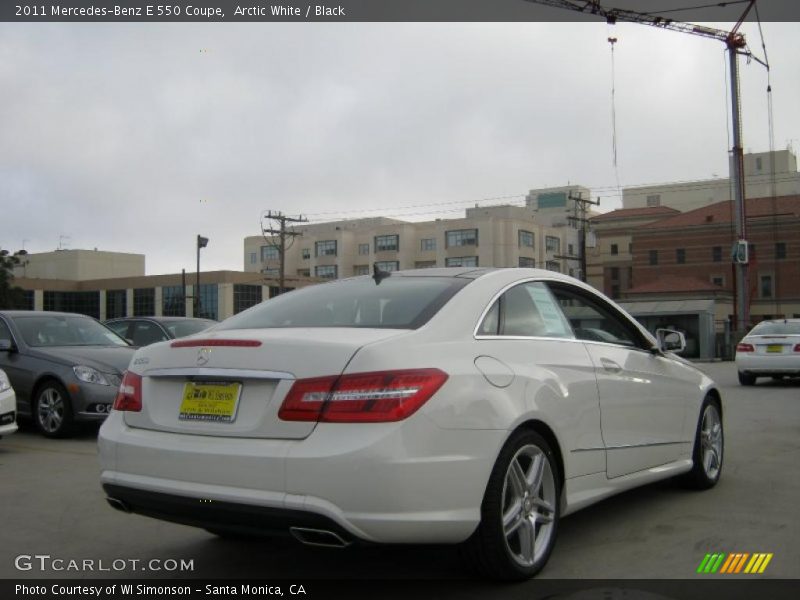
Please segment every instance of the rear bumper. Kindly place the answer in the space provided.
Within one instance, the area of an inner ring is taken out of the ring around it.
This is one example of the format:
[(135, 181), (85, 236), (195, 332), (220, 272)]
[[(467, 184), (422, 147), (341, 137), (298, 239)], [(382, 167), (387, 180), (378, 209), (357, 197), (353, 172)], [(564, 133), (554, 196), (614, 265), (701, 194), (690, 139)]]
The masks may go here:
[[(131, 428), (124, 424), (122, 413), (113, 412), (100, 430), (98, 438), (103, 487), (128, 496), (119, 498), (131, 505), (133, 512), (207, 528), (221, 527), (224, 522), (239, 527), (253, 517), (258, 530), (275, 532), (323, 519), (327, 530), (346, 533), (350, 538), (383, 543), (453, 543), (463, 541), (474, 531), (480, 519), (480, 508), (487, 481), (506, 432), (487, 430), (441, 430), (420, 413), (401, 423), (373, 424), (320, 424), (304, 441), (191, 435)], [(185, 519), (181, 512), (188, 507)]]
[(756, 375), (769, 375), (773, 374), (794, 375), (800, 375), (800, 355), (796, 354), (791, 355), (788, 354), (784, 355), (759, 355), (737, 356), (736, 361), (737, 370), (742, 373)]
[(291, 528), (303, 528), (334, 532), (341, 540), (349, 541), (353, 536), (331, 519), (315, 513), (304, 511), (206, 499), (147, 491), (136, 488), (111, 484), (102, 485), (108, 497), (118, 504), (115, 508), (134, 513), (180, 524), (204, 528), (213, 531), (248, 534), (287, 535)]

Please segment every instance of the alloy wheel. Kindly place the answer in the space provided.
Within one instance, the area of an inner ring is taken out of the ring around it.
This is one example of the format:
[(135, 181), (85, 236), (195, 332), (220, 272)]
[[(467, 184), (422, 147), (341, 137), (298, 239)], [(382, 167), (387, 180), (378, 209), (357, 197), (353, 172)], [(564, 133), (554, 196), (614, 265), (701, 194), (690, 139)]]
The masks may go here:
[(537, 445), (525, 445), (518, 450), (510, 462), (505, 476), (502, 495), (502, 524), (506, 547), (515, 562), (524, 567), (531, 567), (547, 552), (554, 529), (556, 498), (556, 488), (552, 468), (546, 455)]

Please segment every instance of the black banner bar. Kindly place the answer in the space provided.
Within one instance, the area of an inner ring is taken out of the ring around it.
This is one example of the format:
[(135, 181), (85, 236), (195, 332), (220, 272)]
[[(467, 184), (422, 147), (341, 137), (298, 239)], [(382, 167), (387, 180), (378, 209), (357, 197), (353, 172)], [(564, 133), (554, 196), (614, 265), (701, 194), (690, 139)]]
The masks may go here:
[[(298, 1), (245, 0), (4, 0), (0, 5), (0, 21), (11, 22), (536, 22), (596, 21), (600, 18), (589, 13), (567, 10), (523, 0), (305, 0)], [(737, 22), (745, 6), (740, 2), (693, 2), (689, 0), (664, 0), (655, 4), (652, 0), (601, 0), (601, 6), (657, 14), (654, 9), (663, 10), (665, 18), (689, 22)], [(758, 17), (763, 21), (800, 22), (800, 3), (793, 0), (758, 0)], [(756, 20), (756, 11), (750, 11), (746, 20)], [(574, 5), (590, 5), (576, 0)]]

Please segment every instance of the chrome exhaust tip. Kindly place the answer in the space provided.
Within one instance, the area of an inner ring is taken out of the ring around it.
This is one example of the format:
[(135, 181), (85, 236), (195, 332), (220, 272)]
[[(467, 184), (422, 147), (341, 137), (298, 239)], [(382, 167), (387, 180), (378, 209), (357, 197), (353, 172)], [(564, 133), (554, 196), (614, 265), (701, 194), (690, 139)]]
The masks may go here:
[(129, 513), (133, 512), (131, 508), (128, 504), (121, 500), (114, 498), (110, 497), (106, 497), (106, 500), (111, 507), (122, 512)]
[(306, 545), (319, 547), (342, 548), (349, 546), (352, 542), (346, 539), (334, 532), (326, 530), (315, 529), (299, 527), (290, 527), (289, 531), (292, 536), (300, 542)]

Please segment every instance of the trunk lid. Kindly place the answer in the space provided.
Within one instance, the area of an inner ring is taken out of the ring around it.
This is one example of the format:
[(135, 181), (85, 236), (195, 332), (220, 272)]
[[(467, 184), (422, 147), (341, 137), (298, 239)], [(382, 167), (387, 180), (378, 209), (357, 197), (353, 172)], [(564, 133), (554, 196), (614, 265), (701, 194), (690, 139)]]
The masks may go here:
[[(124, 421), (129, 427), (179, 433), (231, 437), (283, 439), (303, 439), (313, 431), (316, 422), (289, 422), (278, 419), (278, 410), (296, 379), (340, 374), (357, 351), (365, 345), (392, 337), (408, 334), (407, 330), (341, 328), (289, 328), (283, 329), (229, 330), (208, 333), (148, 346), (139, 350), (131, 364), (131, 370), (142, 376), (142, 411), (124, 413)], [(208, 397), (217, 399), (208, 404)]]

